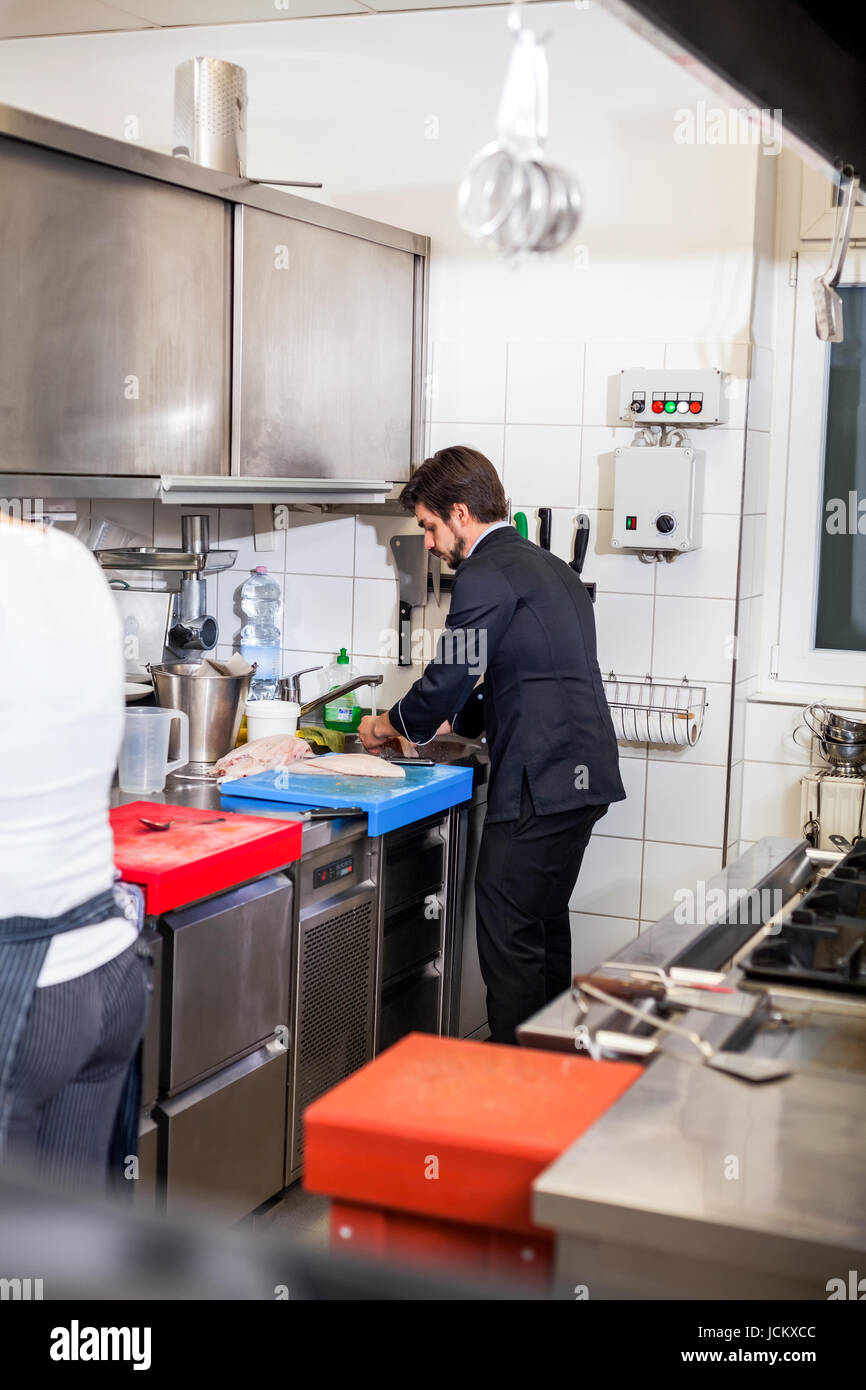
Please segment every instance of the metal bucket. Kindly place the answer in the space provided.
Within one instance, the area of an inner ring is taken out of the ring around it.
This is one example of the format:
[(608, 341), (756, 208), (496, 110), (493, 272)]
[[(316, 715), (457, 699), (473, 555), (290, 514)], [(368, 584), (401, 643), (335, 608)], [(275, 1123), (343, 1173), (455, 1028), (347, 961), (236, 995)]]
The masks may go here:
[(221, 59), (197, 57), (180, 64), (175, 71), (174, 155), (237, 176), (245, 176), (246, 152), (246, 72), (242, 67)]
[[(253, 672), (240, 676), (223, 676), (215, 673), (197, 676), (198, 663), (177, 663), (150, 666), (156, 703), (161, 707), (178, 709), (187, 714), (189, 721), (189, 763), (212, 764), (232, 749), (235, 744)], [(169, 759), (177, 754), (169, 747)]]

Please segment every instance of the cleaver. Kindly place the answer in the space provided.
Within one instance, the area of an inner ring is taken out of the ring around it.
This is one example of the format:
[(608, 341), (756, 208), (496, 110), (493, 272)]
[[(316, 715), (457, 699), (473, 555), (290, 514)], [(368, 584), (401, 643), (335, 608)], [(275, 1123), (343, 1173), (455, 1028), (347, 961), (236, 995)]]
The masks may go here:
[(426, 604), (428, 562), (424, 534), (392, 536), (390, 543), (397, 570), (399, 582), (399, 648), (398, 665), (411, 666), (411, 609)]

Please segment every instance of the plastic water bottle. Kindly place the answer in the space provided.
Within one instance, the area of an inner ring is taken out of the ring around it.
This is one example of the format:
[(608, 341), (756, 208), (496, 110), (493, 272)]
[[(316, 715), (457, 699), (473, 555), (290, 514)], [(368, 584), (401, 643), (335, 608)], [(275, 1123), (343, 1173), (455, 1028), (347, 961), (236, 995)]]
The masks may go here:
[(280, 671), (280, 631), (274, 620), (280, 605), (281, 597), (279, 585), (268, 573), (266, 566), (258, 566), (255, 572), (244, 584), (241, 591), (241, 607), (248, 620), (241, 630), (241, 654), (250, 664), (257, 663), (248, 698), (252, 700), (268, 700), (276, 698)]

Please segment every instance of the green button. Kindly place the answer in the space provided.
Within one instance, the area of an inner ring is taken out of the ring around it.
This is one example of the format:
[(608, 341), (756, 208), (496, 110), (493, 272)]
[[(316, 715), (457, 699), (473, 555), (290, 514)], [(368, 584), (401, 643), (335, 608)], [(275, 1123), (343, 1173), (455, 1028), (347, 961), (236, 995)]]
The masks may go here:
[(668, 413), (674, 413), (676, 410), (676, 401), (665, 401), (665, 411)]

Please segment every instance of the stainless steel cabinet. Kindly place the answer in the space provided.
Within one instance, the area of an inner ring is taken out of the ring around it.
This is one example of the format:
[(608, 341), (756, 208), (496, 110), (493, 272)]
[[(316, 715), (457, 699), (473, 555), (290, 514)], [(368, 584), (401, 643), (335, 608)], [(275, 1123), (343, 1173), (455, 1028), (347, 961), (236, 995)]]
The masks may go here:
[(228, 473), (228, 414), (230, 398), (230, 211), (222, 200), (52, 150), (4, 138), (0, 145), (0, 469), (7, 472), (135, 475)]
[(279, 873), (252, 882), (215, 897), (165, 914), (161, 922), (165, 956), (164, 978), (167, 996), (161, 1062), (162, 1092), (173, 1094), (221, 1067), (288, 1024), (293, 891), (291, 881)]
[(417, 396), (420, 344), (416, 314), (416, 281), (422, 259), (407, 251), (254, 208), (237, 207), (235, 236), (234, 401), (233, 470), (244, 475), (408, 479), (412, 457), (413, 398)]
[(202, 1207), (211, 1201), (222, 1222), (240, 1219), (280, 1190), (283, 1180), (286, 1128), (287, 1052), (276, 1039), (203, 1082), (170, 1099), (161, 1100), (154, 1110), (165, 1182), (165, 1202), (168, 1213), (183, 1210), (191, 1201)]

